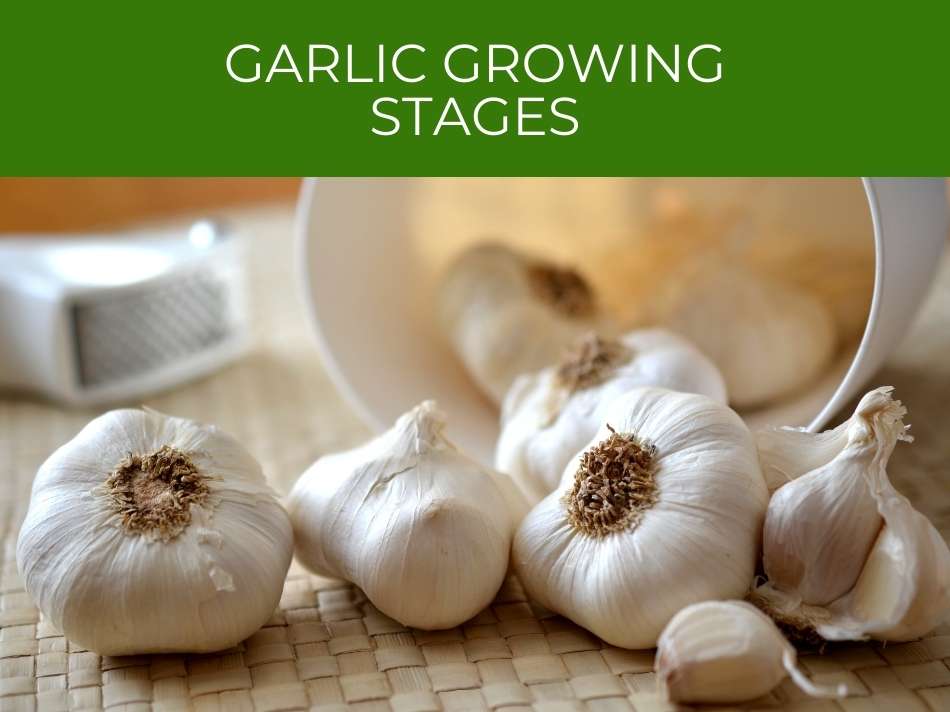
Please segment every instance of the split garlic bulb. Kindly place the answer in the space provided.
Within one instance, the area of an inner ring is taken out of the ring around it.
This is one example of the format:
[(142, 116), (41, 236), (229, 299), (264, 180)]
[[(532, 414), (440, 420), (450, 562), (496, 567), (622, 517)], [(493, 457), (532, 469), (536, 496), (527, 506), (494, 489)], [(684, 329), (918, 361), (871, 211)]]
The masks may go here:
[(670, 701), (685, 704), (724, 704), (750, 701), (767, 694), (788, 675), (807, 694), (814, 697), (844, 697), (847, 689), (842, 685), (835, 688), (815, 685), (798, 669), (796, 651), (769, 618), (750, 604), (740, 601), (706, 601), (688, 606), (677, 613), (663, 631), (658, 641), (655, 665), (659, 685)]
[(773, 279), (766, 279), (738, 266), (706, 265), (704, 269), (684, 278), (662, 309), (661, 323), (687, 337), (718, 366), (725, 380), (731, 404), (739, 408), (756, 407), (794, 393), (818, 378), (831, 361), (836, 347), (835, 324), (829, 311), (816, 297)]
[(662, 329), (632, 331), (619, 339), (602, 338), (590, 333), (579, 339), (558, 365), (518, 377), (506, 398), (502, 413), (502, 428), (496, 451), (495, 464), (497, 469), (512, 476), (536, 502), (556, 488), (568, 463), (591, 439), (603, 423), (605, 413), (615, 398), (638, 386), (657, 386), (679, 391), (703, 394), (723, 404), (727, 402), (724, 382), (716, 367), (684, 338)]
[(591, 285), (576, 271), (524, 255), (499, 244), (483, 244), (467, 250), (451, 265), (440, 287), (439, 314), (443, 329), (475, 382), (496, 404), (500, 404), (515, 378), (520, 374), (535, 371), (556, 362), (565, 348), (584, 332), (605, 326)]
[(544, 606), (567, 617), (613, 645), (630, 648), (653, 648), (662, 629), (681, 608), (699, 601), (743, 596), (752, 584), (767, 496), (751, 434), (733, 410), (705, 396), (654, 388), (638, 388), (616, 399), (608, 410), (604, 424), (587, 447), (567, 466), (562, 484), (528, 513), (516, 533), (513, 546), (513, 565), (530, 596)]
[(950, 612), (950, 551), (939, 533), (891, 484), (885, 467), (898, 440), (910, 440), (902, 419), (907, 410), (891, 396), (891, 388), (883, 386), (864, 395), (851, 418), (836, 429), (816, 435), (790, 429), (765, 431), (758, 436), (761, 460), (773, 483), (783, 477), (792, 480), (775, 491), (769, 504), (763, 535), (764, 568), (769, 581), (754, 592), (766, 608), (788, 623), (804, 629), (813, 629), (825, 639), (858, 639), (907, 640), (926, 634)]
[(34, 481), (30, 505), (17, 542), (17, 562), (26, 588), (38, 607), (71, 641), (104, 655), (176, 652), (212, 652), (232, 647), (256, 631), (276, 611), (294, 546), (289, 518), (264, 480), (260, 466), (235, 439), (210, 426), (142, 410), (115, 410), (93, 420), (72, 440), (58, 449), (41, 467)]
[(357, 449), (322, 457), (301, 476), (290, 494), (288, 507), (295, 532), (298, 559), (308, 568), (321, 575), (345, 579), (358, 585), (379, 610), (405, 625), (427, 629), (450, 628), (471, 618), (491, 602), (505, 578), (514, 526), (526, 506), (516, 499), (517, 491), (504, 476), (483, 467), (457, 450), (443, 435), (445, 420), (432, 401), (426, 401), (398, 419), (393, 428)]

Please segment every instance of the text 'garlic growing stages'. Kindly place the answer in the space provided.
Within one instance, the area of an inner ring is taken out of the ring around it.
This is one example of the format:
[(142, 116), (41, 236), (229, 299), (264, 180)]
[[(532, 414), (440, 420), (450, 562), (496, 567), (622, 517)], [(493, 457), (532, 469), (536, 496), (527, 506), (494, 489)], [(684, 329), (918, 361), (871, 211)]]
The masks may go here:
[(703, 394), (725, 405), (727, 399), (724, 382), (714, 365), (682, 337), (661, 329), (632, 331), (620, 339), (602, 338), (593, 334), (584, 335), (566, 354), (559, 365), (518, 377), (506, 398), (502, 415), (502, 431), (497, 445), (495, 467), (512, 476), (536, 502), (556, 488), (570, 460), (590, 441), (604, 421), (605, 413), (614, 399), (636, 387), (656, 386), (678, 391)]
[(671, 702), (689, 704), (724, 704), (752, 701), (767, 694), (788, 675), (806, 694), (815, 697), (844, 697), (847, 691), (844, 685), (834, 688), (813, 684), (798, 668), (796, 651), (768, 617), (748, 603), (740, 601), (707, 601), (688, 606), (677, 613), (663, 631), (658, 641), (655, 667), (659, 686)]
[(276, 610), (292, 555), (292, 533), (289, 519), (265, 481), (259, 465), (235, 439), (215, 428), (149, 411), (117, 410), (97, 418), (47, 460), (36, 475), (29, 509), (17, 542), (17, 562), (28, 591), (40, 609), (71, 641), (105, 655), (175, 652), (208, 652), (230, 648), (256, 631)]
[(539, 370), (557, 361), (566, 347), (586, 331), (607, 329), (606, 320), (600, 312), (592, 286), (577, 271), (518, 253), (499, 244), (483, 244), (467, 250), (450, 267), (441, 284), (439, 295), (439, 316), (444, 331), (479, 388), (497, 404), (502, 402), (508, 389), (518, 375)]
[(890, 396), (892, 389), (884, 386), (865, 394), (852, 417), (838, 428), (817, 435), (790, 429), (769, 430), (758, 434), (761, 462), (772, 486), (788, 481), (774, 492), (768, 508), (763, 537), (764, 568), (769, 581), (754, 592), (754, 600), (781, 621), (807, 634), (812, 630), (828, 640), (874, 638), (885, 640), (909, 640), (926, 634), (950, 612), (950, 550), (933, 525), (893, 488), (885, 468), (897, 441), (909, 439), (902, 419), (907, 410)]
[(752, 584), (767, 496), (751, 434), (734, 411), (706, 396), (642, 387), (615, 399), (606, 416), (606, 422), (587, 447), (569, 464), (560, 487), (539, 503), (525, 518), (516, 533), (513, 548), (514, 567), (530, 595), (541, 604), (569, 618), (613, 645), (631, 648), (652, 648), (665, 624), (683, 607), (702, 600), (742, 597)]
[(836, 346), (835, 326), (830, 312), (817, 298), (780, 281), (764, 278), (737, 266), (716, 266), (703, 263), (702, 269), (677, 281), (660, 318), (663, 324), (687, 337), (718, 366), (725, 380), (731, 404), (740, 408), (757, 407), (795, 393), (816, 380), (830, 363)]
[(316, 573), (355, 582), (378, 609), (403, 624), (426, 629), (450, 628), (472, 617), (490, 603), (505, 579), (514, 525), (526, 507), (511, 480), (482, 466), (458, 451), (443, 435), (444, 417), (429, 400), (398, 419), (393, 428), (359, 448), (321, 458), (300, 478), (290, 495), (288, 507), (295, 531), (298, 560)]

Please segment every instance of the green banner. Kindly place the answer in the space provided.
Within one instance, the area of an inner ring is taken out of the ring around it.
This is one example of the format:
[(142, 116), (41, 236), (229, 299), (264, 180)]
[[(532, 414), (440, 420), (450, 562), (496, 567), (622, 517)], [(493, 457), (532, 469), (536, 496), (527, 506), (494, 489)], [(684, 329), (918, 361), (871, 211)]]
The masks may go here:
[(0, 79), (2, 86), (0, 173), (8, 175), (938, 175), (950, 174), (950, 4), (905, 1), (882, 12), (876, 4), (802, 1), (795, 3), (593, 3), (365, 4), (226, 2), (202, 3), (168, 0), (163, 3), (8, 3), (0, 17)]

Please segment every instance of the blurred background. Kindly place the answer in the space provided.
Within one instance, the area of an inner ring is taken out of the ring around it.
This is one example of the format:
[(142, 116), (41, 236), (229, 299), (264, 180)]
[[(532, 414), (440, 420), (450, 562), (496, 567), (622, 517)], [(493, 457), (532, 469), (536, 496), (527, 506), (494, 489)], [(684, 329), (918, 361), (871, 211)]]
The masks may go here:
[(122, 224), (139, 219), (155, 220), (180, 212), (213, 210), (250, 204), (294, 200), (299, 189), (300, 179), (296, 178), (0, 178), (0, 233), (75, 230)]

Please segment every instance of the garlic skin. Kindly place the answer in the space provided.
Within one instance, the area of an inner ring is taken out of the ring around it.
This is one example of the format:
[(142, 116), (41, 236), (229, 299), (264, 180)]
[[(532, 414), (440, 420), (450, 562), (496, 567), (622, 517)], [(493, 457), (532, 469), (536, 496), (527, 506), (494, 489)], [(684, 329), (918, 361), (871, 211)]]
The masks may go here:
[(763, 469), (772, 472), (773, 482), (783, 477), (794, 479), (776, 490), (769, 505), (763, 535), (764, 568), (769, 580), (753, 594), (771, 614), (802, 629), (811, 628), (827, 640), (855, 640), (867, 638), (896, 641), (914, 639), (932, 630), (950, 611), (950, 549), (929, 521), (895, 490), (886, 473), (887, 462), (898, 440), (910, 441), (903, 420), (907, 410), (891, 396), (891, 387), (881, 387), (863, 396), (853, 416), (836, 429), (816, 435), (790, 430), (769, 430), (758, 435)]
[(688, 338), (718, 366), (725, 380), (731, 404), (738, 408), (754, 408), (793, 394), (817, 379), (832, 360), (836, 346), (836, 331), (832, 315), (820, 300), (792, 286), (773, 279), (766, 279), (736, 265), (704, 265), (702, 269), (686, 277), (672, 290), (658, 316), (661, 323)]
[(489, 243), (478, 245), (464, 252), (450, 267), (439, 287), (439, 320), (454, 349), (478, 387), (496, 404), (501, 404), (510, 386), (518, 375), (538, 370), (557, 361), (565, 347), (586, 331), (610, 329), (609, 324), (600, 311), (591, 285), (577, 272), (517, 252), (500, 244)]
[(392, 429), (354, 450), (322, 457), (301, 476), (289, 496), (288, 507), (294, 530), (298, 560), (317, 574), (348, 580), (359, 586), (379, 610), (405, 625), (425, 629), (448, 629), (473, 617), (493, 600), (506, 575), (513, 529), (526, 508), (509, 481), (459, 452), (443, 434), (445, 419), (432, 401), (426, 401), (399, 418)]
[(564, 615), (611, 644), (628, 648), (653, 648), (662, 629), (679, 610), (696, 601), (743, 596), (752, 584), (767, 496), (751, 434), (733, 410), (703, 395), (679, 393), (659, 388), (637, 388), (615, 400), (607, 412), (604, 424), (584, 451), (568, 464), (561, 485), (530, 511), (515, 534), (512, 562), (529, 596), (547, 608)]
[(115, 410), (91, 421), (75, 438), (61, 447), (42, 465), (33, 484), (31, 502), (17, 541), (17, 562), (27, 590), (43, 614), (74, 643), (104, 655), (216, 651), (232, 647), (259, 629), (276, 611), (293, 550), (290, 520), (266, 483), (259, 465), (235, 439), (212, 426), (141, 410)]
[(619, 339), (603, 339), (590, 334), (583, 336), (558, 364), (518, 378), (506, 398), (502, 412), (501, 431), (496, 450), (495, 468), (513, 477), (535, 503), (556, 488), (568, 463), (592, 438), (604, 421), (605, 415), (613, 400), (636, 387), (652, 386), (705, 395), (724, 405), (727, 401), (725, 384), (716, 367), (684, 338), (663, 329), (631, 331)]
[(804, 692), (813, 697), (838, 698), (847, 695), (844, 684), (834, 688), (815, 685), (798, 669), (796, 651), (767, 616), (753, 606), (743, 601), (707, 601), (688, 606), (677, 613), (663, 631), (658, 641), (655, 665), (659, 686), (669, 701), (684, 704), (722, 704), (746, 702), (767, 694), (788, 675)]

